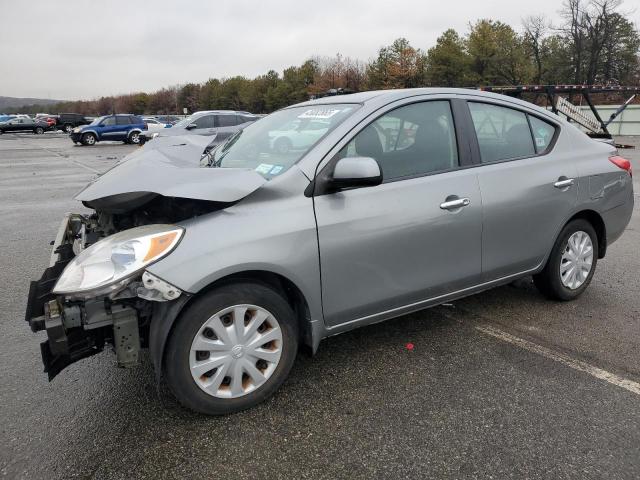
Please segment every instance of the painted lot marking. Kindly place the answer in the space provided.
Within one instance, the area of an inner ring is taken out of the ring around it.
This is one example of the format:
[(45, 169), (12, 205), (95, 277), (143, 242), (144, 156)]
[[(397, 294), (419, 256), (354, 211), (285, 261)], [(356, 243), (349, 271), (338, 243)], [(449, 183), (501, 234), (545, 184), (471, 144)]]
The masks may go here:
[(74, 164), (91, 172), (95, 174), (99, 174), (102, 173), (98, 170), (70, 157), (69, 155), (65, 155), (50, 149), (27, 141), (27, 140), (20, 136), (19, 139), (24, 145), (27, 145), (31, 148), (38, 148), (47, 152), (51, 154), (70, 161)]
[(474, 327), (480, 332), (545, 357), (563, 364), (573, 369), (584, 372), (596, 378), (600, 379), (629, 391), (640, 396), (640, 383), (629, 380), (579, 360), (574, 359), (566, 355), (512, 335), (494, 327), (486, 325)]

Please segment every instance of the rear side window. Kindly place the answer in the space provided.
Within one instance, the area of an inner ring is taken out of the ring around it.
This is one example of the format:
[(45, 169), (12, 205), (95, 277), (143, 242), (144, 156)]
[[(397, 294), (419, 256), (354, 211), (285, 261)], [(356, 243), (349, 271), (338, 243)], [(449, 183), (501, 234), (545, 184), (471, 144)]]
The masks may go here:
[(478, 102), (468, 102), (478, 141), (482, 162), (485, 163), (522, 157), (531, 156), (536, 154), (529, 124), (525, 113), (510, 108)]
[(400, 107), (383, 115), (357, 134), (338, 154), (344, 157), (373, 157), (380, 164), (385, 181), (410, 177), (441, 171), (445, 171), (457, 167), (458, 159), (455, 130), (449, 101), (429, 101)]
[(549, 148), (555, 133), (556, 128), (552, 125), (536, 117), (530, 115), (529, 118), (536, 148), (537, 153), (543, 153)]
[(238, 124), (238, 122), (236, 119), (236, 115), (218, 115), (217, 118), (217, 127), (223, 127), (234, 126)]
[(129, 119), (131, 124), (140, 124), (144, 123), (141, 117), (134, 116), (130, 116)]
[(117, 124), (120, 125), (128, 125), (131, 123), (129, 117), (127, 116), (118, 116), (117, 119)]

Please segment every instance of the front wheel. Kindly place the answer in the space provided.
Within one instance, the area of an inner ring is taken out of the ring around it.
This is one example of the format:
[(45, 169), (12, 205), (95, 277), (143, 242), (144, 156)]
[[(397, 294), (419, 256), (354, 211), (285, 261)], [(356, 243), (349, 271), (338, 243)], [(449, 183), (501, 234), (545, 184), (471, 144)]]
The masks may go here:
[(597, 265), (598, 239), (594, 228), (588, 221), (581, 219), (576, 219), (565, 226), (558, 237), (545, 267), (541, 272), (533, 277), (536, 287), (548, 298), (564, 301), (572, 300), (580, 296), (591, 282)]
[(254, 406), (271, 396), (286, 379), (294, 363), (298, 347), (298, 328), (294, 312), (282, 295), (270, 287), (256, 283), (240, 283), (221, 287), (206, 294), (197, 300), (185, 310), (176, 324), (167, 345), (164, 361), (164, 369), (169, 387), (178, 400), (185, 406), (193, 410), (210, 415), (221, 415), (237, 412)]
[(95, 144), (96, 142), (96, 136), (92, 133), (85, 133), (82, 137), (81, 142), (82, 140), (83, 145), (85, 145), (90, 146)]
[(64, 132), (68, 134), (70, 134), (72, 132), (73, 128), (73, 126), (69, 124), (65, 124), (64, 127)]
[(41, 127), (37, 127), (34, 131), (35, 134), (39, 135), (44, 134), (44, 129)]

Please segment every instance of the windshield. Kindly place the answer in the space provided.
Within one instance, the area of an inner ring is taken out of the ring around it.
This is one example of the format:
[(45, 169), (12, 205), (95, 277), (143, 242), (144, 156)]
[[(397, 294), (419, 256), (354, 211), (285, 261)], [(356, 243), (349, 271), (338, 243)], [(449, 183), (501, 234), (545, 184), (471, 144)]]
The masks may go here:
[(91, 125), (96, 125), (100, 124), (103, 119), (107, 117), (106, 116), (102, 116), (102, 117), (95, 118), (90, 124)]
[(342, 122), (359, 107), (355, 104), (330, 104), (289, 108), (278, 111), (253, 123), (237, 133), (213, 152), (212, 165), (216, 167), (239, 168), (252, 168), (268, 180), (284, 172), (301, 159), (314, 145)]

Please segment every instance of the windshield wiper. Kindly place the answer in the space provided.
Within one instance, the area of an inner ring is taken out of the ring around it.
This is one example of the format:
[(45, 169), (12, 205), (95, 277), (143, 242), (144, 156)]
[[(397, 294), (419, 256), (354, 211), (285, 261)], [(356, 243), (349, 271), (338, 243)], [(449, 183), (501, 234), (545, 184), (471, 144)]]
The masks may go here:
[(212, 154), (211, 158), (213, 158), (213, 154), (220, 146), (224, 146), (224, 150), (221, 154), (219, 158), (211, 163), (211, 167), (220, 167), (222, 161), (227, 154), (230, 148), (237, 140), (243, 132), (243, 130), (240, 130), (230, 137), (226, 142), (222, 143), (215, 148), (210, 152)]

